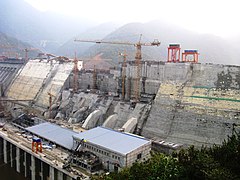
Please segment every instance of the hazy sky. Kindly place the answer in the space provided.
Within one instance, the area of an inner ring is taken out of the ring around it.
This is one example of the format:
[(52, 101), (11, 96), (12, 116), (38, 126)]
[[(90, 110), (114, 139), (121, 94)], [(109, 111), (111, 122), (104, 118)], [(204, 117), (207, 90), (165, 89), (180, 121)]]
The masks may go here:
[(123, 23), (134, 22), (145, 22), (159, 19), (167, 21), (174, 24), (180, 25), (187, 29), (193, 30), (202, 33), (209, 33), (225, 37), (240, 35), (240, 23), (239, 19), (240, 15), (240, 0), (25, 0), (41, 11), (50, 11), (72, 16), (78, 16), (99, 23), (114, 21)]

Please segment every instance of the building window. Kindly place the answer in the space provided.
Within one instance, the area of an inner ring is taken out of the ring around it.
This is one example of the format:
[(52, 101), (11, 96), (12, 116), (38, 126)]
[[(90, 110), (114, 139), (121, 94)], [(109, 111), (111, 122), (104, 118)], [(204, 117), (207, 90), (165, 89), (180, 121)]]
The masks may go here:
[(141, 153), (137, 155), (137, 159), (141, 159), (142, 155)]

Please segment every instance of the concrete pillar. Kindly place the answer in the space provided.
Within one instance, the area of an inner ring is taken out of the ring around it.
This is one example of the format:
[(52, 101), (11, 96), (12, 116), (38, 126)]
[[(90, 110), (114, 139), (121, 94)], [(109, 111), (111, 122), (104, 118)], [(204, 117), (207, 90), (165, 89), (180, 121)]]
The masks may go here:
[(54, 168), (51, 166), (49, 166), (50, 170), (49, 168), (49, 180), (54, 180)]
[(16, 170), (19, 174), (20, 172), (20, 162), (21, 164), (20, 159), (20, 150), (17, 146), (16, 149)]
[(7, 142), (4, 138), (3, 142), (3, 146), (4, 158), (4, 163), (8, 164), (7, 163)]
[(147, 62), (145, 62), (143, 68), (143, 72), (142, 76), (145, 77), (147, 77)]
[(58, 170), (58, 180), (63, 180), (63, 173), (62, 172)]
[(3, 160), (3, 138), (0, 137), (0, 160)]
[(50, 175), (50, 171), (49, 173), (50, 170), (49, 165), (47, 163), (43, 162), (42, 163), (42, 170), (43, 180), (48, 179), (49, 180), (50, 178), (49, 179)]
[(35, 180), (35, 157), (31, 155), (31, 180)]
[(41, 168), (40, 166), (41, 172), (39, 172), (40, 178), (42, 180), (43, 180), (43, 172), (44, 170), (43, 163), (44, 162), (40, 161), (40, 164)]
[(13, 152), (12, 145), (13, 144), (10, 144), (10, 166), (13, 167), (13, 159), (12, 152), (13, 154), (12, 150)]
[(126, 86), (125, 84), (126, 89), (125, 100), (129, 100), (131, 97), (131, 78), (129, 77), (127, 78), (126, 79)]
[(27, 165), (26, 167), (27, 161), (27, 156), (26, 158), (27, 155), (25, 151), (24, 152), (24, 162), (23, 163), (25, 171), (24, 169), (25, 174), (24, 172), (24, 177), (27, 177)]
[(67, 175), (66, 180), (72, 180), (72, 177), (68, 176)]

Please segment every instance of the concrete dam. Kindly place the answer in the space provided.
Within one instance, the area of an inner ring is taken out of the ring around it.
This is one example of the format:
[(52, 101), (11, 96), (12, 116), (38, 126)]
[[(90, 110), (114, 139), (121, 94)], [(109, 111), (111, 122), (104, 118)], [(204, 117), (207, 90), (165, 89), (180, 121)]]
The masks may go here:
[[(191, 144), (198, 146), (205, 145), (219, 144), (230, 135), (239, 127), (240, 109), (240, 67), (236, 66), (212, 64), (204, 64), (149, 62), (142, 62), (140, 86), (142, 96), (144, 100), (144, 95), (156, 95), (153, 101), (147, 104), (140, 102), (131, 111), (131, 105), (125, 101), (120, 103), (113, 100), (115, 125), (112, 122), (111, 128), (121, 128), (124, 123), (133, 116), (137, 118), (136, 128), (140, 128), (141, 135), (150, 138), (156, 137), (165, 141), (190, 145)], [(121, 87), (119, 89), (119, 77), (120, 71), (111, 69), (109, 73), (99, 73), (97, 77), (97, 85), (100, 91), (107, 91), (111, 90), (113, 94), (118, 94)], [(126, 68), (126, 81), (125, 85), (126, 93), (124, 99), (129, 100), (134, 93), (133, 85), (136, 80), (135, 73), (136, 67), (130, 62)], [(92, 72), (84, 72), (80, 81), (80, 85), (83, 89), (93, 85)], [(141, 119), (144, 112), (144, 108), (147, 113), (147, 117), (142, 122)]]
[[(203, 145), (210, 146), (214, 144), (220, 144), (235, 131), (239, 131), (240, 109), (240, 67), (231, 65), (191, 63), (172, 63), (152, 61), (141, 61), (140, 80), (136, 76), (137, 67), (131, 60), (124, 66), (108, 70), (94, 69), (81, 69), (77, 75), (77, 91), (74, 91), (74, 75), (73, 70), (74, 66), (72, 62), (52, 62), (36, 60), (31, 60), (14, 71), (7, 81), (3, 81), (4, 87), (1, 99), (1, 111), (4, 110), (2, 119), (10, 123), (4, 131), (2, 138), (13, 144), (21, 149), (25, 149), (32, 156), (30, 152), (29, 138), (24, 140), (25, 136), (37, 136), (56, 146), (58, 153), (65, 156), (61, 160), (56, 159), (53, 163), (62, 165), (57, 168), (47, 161), (46, 170), (42, 174), (47, 172), (46, 177), (55, 177), (50, 172), (54, 167), (57, 174), (65, 173), (67, 177), (75, 179), (81, 176), (87, 177), (87, 175), (81, 175), (81, 171), (69, 168), (69, 164), (80, 165), (88, 171), (94, 170), (101, 166), (112, 172), (130, 164), (136, 160), (148, 158), (151, 147), (151, 142), (170, 148), (192, 145), (199, 147)], [(116, 152), (122, 152), (120, 145), (116, 144), (113, 149), (107, 145), (101, 137), (106, 132), (116, 137), (125, 137), (128, 143), (138, 143), (122, 155)], [(14, 131), (21, 135), (22, 131), (26, 135), (22, 137), (26, 147), (19, 146), (14, 142)], [(89, 155), (83, 153), (83, 157), (75, 157), (71, 149), (79, 149)], [(0, 73), (7, 73), (9, 62), (1, 63)], [(136, 81), (138, 81), (140, 98), (138, 102), (134, 100), (136, 92)], [(40, 157), (55, 158), (54, 154), (48, 152)], [(85, 161), (86, 157), (95, 159), (97, 164), (85, 164), (92, 161), (92, 159)], [(12, 121), (4, 117), (8, 112), (12, 117)], [(81, 137), (91, 138), (83, 143)], [(31, 177), (36, 176), (38, 172), (32, 171)], [(11, 130), (12, 125), (15, 129), (20, 127), (20, 130)], [(29, 119), (21, 114), (31, 115)], [(131, 162), (127, 162), (128, 156), (131, 156)], [(79, 172), (73, 176), (71, 172)], [(55, 135), (61, 134), (62, 139)], [(62, 145), (68, 143), (68, 148)], [(66, 133), (66, 138), (62, 137)], [(92, 140), (97, 137), (97, 141)], [(126, 75), (122, 76), (124, 71)], [(35, 158), (39, 157), (33, 154)]]
[[(29, 99), (34, 99), (34, 107), (42, 109), (46, 114), (48, 105), (48, 97), (47, 92), (51, 91), (55, 98), (53, 100), (53, 119), (60, 119), (82, 124), (83, 128), (90, 129), (99, 125), (104, 125), (113, 129), (121, 129), (125, 123), (133, 117), (137, 120), (131, 123), (131, 132), (135, 132), (151, 139), (156, 137), (165, 141), (190, 145), (191, 144), (199, 146), (203, 144), (210, 145), (214, 143), (219, 144), (239, 126), (240, 110), (240, 67), (227, 65), (191, 63), (170, 63), (150, 61), (146, 62), (143, 61), (141, 67), (141, 77), (139, 85), (141, 96), (140, 102), (132, 103), (131, 100), (134, 96), (134, 87), (136, 66), (132, 62), (128, 62), (126, 69), (125, 87), (125, 92), (124, 97), (116, 98), (118, 95), (122, 96), (121, 69), (110, 69), (110, 71), (105, 71), (97, 70), (95, 80), (94, 79), (94, 72), (90, 70), (83, 70), (79, 72), (79, 93), (73, 93), (68, 90), (72, 85), (72, 75), (70, 70), (73, 65), (56, 65), (52, 66), (48, 63), (31, 61), (27, 64), (9, 88), (8, 95), (11, 99)], [(95, 85), (97, 93), (93, 93), (93, 91), (85, 92), (94, 88)]]

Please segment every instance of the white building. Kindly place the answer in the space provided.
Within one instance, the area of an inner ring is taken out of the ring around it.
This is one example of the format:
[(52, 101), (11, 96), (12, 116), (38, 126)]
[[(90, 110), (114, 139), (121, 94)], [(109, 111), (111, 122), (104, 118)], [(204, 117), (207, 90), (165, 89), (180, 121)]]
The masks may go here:
[(151, 145), (151, 141), (146, 139), (142, 137), (131, 134), (124, 133), (116, 131), (102, 127), (97, 127), (73, 136), (75, 146), (83, 139), (86, 141), (80, 149), (82, 151), (89, 151), (93, 153), (100, 158), (104, 168), (110, 171), (117, 171), (121, 168), (127, 166), (131, 166), (134, 162), (139, 161), (147, 160), (150, 156)]

